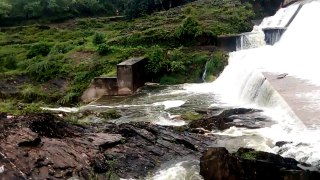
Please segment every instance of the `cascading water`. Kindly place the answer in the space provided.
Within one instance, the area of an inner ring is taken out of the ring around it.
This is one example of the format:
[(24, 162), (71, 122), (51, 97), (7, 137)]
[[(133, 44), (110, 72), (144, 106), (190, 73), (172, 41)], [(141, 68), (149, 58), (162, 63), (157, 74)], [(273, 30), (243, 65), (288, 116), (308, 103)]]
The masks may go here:
[[(273, 90), (262, 74), (264, 72), (269, 72), (278, 74), (283, 73), (287, 73), (290, 75), (320, 86), (319, 59), (319, 53), (320, 47), (317, 45), (320, 40), (320, 22), (316, 20), (320, 15), (320, 1), (312, 1), (303, 6), (278, 43), (273, 46), (263, 46), (258, 48), (239, 51), (230, 54), (229, 64), (219, 78), (211, 85), (215, 93), (220, 94), (221, 100), (229, 104), (233, 104), (239, 106), (248, 106), (262, 108), (265, 114), (271, 117), (277, 124), (262, 129), (250, 130), (242, 128), (232, 128), (222, 132), (216, 132), (220, 134), (232, 136), (257, 135), (267, 140), (264, 143), (260, 141), (254, 142), (250, 141), (249, 146), (268, 151), (277, 152), (284, 156), (292, 157), (300, 161), (309, 163), (315, 166), (320, 166), (320, 153), (318, 150), (320, 146), (320, 137), (314, 135), (320, 133), (320, 127), (312, 128), (305, 127), (301, 120), (295, 116), (295, 115), (277, 92)], [(287, 141), (294, 142), (281, 148), (273, 148), (270, 144), (270, 140), (274, 142), (279, 141)], [(269, 23), (268, 26), (272, 24), (281, 24), (278, 17), (268, 18)], [(288, 9), (291, 15), (295, 15), (293, 9), (300, 6), (295, 5)], [(286, 15), (285, 10), (281, 9), (281, 13), (285, 19), (290, 19)], [(266, 22), (263, 22), (260, 28), (266, 27)], [(273, 23), (271, 19), (275, 19), (278, 23)], [(320, 97), (313, 97), (316, 102)]]
[(264, 30), (265, 34), (265, 38), (266, 44), (271, 45), (273, 45), (279, 41), (281, 37), (285, 30), (284, 28), (280, 29), (266, 29)]
[(236, 44), (236, 49), (237, 51), (240, 50), (254, 48), (259, 47), (265, 45), (264, 36), (265, 38), (263, 31), (256, 26), (255, 25), (252, 32), (246, 33), (241, 34), (239, 38), (237, 39)]
[(202, 77), (202, 81), (205, 82), (206, 81), (207, 69), (207, 68), (209, 61), (207, 61), (205, 65), (205, 67)]

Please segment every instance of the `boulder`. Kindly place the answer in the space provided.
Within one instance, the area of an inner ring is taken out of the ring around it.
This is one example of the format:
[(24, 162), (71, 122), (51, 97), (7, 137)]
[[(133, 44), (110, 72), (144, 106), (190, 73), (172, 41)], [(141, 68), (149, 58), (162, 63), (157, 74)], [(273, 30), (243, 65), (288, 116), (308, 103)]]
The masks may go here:
[(196, 120), (195, 120), (189, 123), (189, 127), (192, 129), (203, 129), (211, 131), (212, 130), (224, 130), (229, 128), (233, 126), (239, 127), (243, 127), (251, 129), (259, 128), (264, 127), (269, 124), (270, 124), (271, 121), (269, 121), (268, 117), (264, 116), (260, 113), (262, 111), (260, 110), (253, 109), (239, 108), (235, 108), (231, 109), (226, 109), (221, 111), (220, 113), (212, 114), (208, 112), (209, 116), (201, 118), (202, 119)]
[(284, 158), (278, 155), (270, 153), (258, 151), (252, 150), (254, 149), (240, 148), (236, 153), (230, 154), (225, 148), (221, 147), (212, 147), (205, 152), (201, 158), (200, 163), (200, 173), (204, 178), (206, 180), (217, 180), (228, 179), (232, 180), (241, 179), (259, 179), (274, 180), (313, 179), (320, 179), (320, 173), (316, 171), (310, 171), (301, 169), (298, 165), (298, 163), (296, 160), (289, 158)]

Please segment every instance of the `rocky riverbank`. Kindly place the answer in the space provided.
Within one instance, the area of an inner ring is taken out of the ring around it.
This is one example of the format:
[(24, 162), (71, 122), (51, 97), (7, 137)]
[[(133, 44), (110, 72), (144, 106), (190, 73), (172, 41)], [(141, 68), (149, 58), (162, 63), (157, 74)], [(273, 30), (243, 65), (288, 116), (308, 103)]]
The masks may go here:
[(177, 128), (165, 127), (147, 123), (131, 123), (118, 125), (110, 123), (91, 126), (74, 125), (67, 122), (60, 118), (50, 114), (43, 114), (23, 116), (13, 118), (9, 118), (2, 113), (0, 123), (0, 165), (3, 169), (0, 173), (1, 179), (67, 179), (73, 177), (84, 179), (96, 178), (98, 179), (127, 178), (141, 178), (152, 172), (164, 162), (174, 159), (187, 156), (198, 159), (208, 146), (214, 142), (214, 136), (206, 136), (188, 132), (183, 129)]

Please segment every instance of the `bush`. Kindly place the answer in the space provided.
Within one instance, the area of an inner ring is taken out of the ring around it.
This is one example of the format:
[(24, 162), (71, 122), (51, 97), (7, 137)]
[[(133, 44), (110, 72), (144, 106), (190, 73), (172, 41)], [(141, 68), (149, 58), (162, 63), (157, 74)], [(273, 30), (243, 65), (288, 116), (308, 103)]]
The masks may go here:
[(59, 43), (55, 45), (52, 49), (50, 53), (53, 54), (57, 54), (61, 53), (64, 54), (68, 52), (74, 48), (75, 47), (67, 43)]
[(183, 81), (182, 77), (180, 77), (177, 75), (163, 75), (165, 76), (161, 77), (160, 82), (160, 84), (167, 85), (181, 84), (184, 83), (184, 79)]
[(38, 100), (42, 98), (43, 96), (41, 89), (38, 89), (40, 88), (34, 86), (34, 85), (29, 84), (22, 86), (22, 91), (21, 91), (23, 99), (25, 102), (30, 103)]
[(150, 51), (149, 51), (147, 55), (149, 59), (148, 63), (146, 67), (148, 73), (155, 75), (165, 70), (168, 62), (164, 54), (164, 50), (159, 46), (153, 46)]
[(62, 58), (64, 57), (60, 56), (53, 56), (46, 58), (40, 57), (36, 57), (32, 59), (30, 59), (27, 65), (26, 70), (29, 75), (34, 79), (37, 81), (42, 82), (44, 82), (51, 79), (56, 77), (60, 75), (62, 66), (63, 65)]
[(192, 16), (188, 16), (188, 17), (184, 19), (182, 23), (178, 28), (176, 31), (176, 36), (180, 39), (194, 39), (197, 35), (201, 34), (202, 30), (202, 29), (198, 21)]
[(43, 56), (47, 56), (51, 50), (51, 45), (50, 45), (46, 43), (38, 43), (40, 44), (33, 45), (28, 52), (27, 57), (29, 59), (40, 55)]
[(93, 40), (92, 41), (94, 45), (98, 45), (104, 43), (105, 39), (105, 38), (104, 34), (100, 33), (95, 33), (93, 37)]
[(227, 64), (227, 60), (228, 58), (226, 54), (222, 51), (218, 51), (214, 53), (212, 58), (209, 61), (207, 65), (207, 71), (205, 79), (207, 81), (212, 80), (212, 76), (216, 77), (222, 72), (224, 68)]
[[(17, 68), (17, 60), (15, 56), (14, 55), (11, 55), (4, 57), (0, 59), (0, 65), (2, 68), (6, 68), (3, 70), (12, 70)], [(1, 71), (1, 67), (0, 69)]]
[(178, 48), (170, 52), (169, 60), (170, 72), (182, 72), (186, 70), (186, 68), (184, 64), (185, 54), (180, 50), (182, 49)]
[(97, 51), (99, 54), (100, 55), (107, 55), (110, 51), (111, 53), (111, 49), (108, 45), (104, 44), (100, 44), (98, 47)]

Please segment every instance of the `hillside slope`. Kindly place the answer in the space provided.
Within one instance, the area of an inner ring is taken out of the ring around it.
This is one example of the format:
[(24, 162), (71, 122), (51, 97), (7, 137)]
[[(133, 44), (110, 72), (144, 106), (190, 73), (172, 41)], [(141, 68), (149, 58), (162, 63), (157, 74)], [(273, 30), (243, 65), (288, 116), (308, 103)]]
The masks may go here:
[[(217, 51), (212, 47), (216, 35), (233, 34), (251, 30), (252, 26), (251, 21), (255, 16), (252, 5), (235, 0), (222, 1), (218, 0), (200, 0), (189, 4), (129, 21), (118, 17), (105, 17), (72, 19), (62, 23), (25, 26), (0, 29), (0, 71), (1, 75), (0, 82), (0, 98), (17, 100), (7, 100), (3, 109), (9, 109), (7, 104), (15, 106), (18, 101), (28, 103), (37, 102), (67, 104), (78, 102), (78, 98), (94, 76), (115, 76), (116, 64), (131, 57), (140, 56), (147, 56), (150, 60), (148, 71), (153, 80), (165, 84), (171, 84), (189, 82), (199, 82), (206, 62), (211, 62), (207, 79), (214, 79), (223, 69), (226, 64), (227, 56), (221, 51)], [(12, 88), (15, 90), (8, 93), (8, 89)]]

